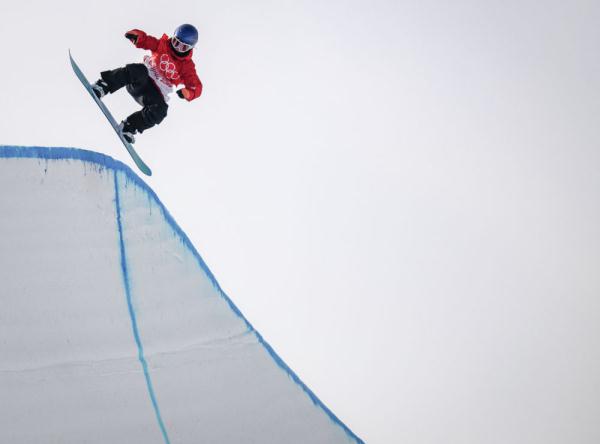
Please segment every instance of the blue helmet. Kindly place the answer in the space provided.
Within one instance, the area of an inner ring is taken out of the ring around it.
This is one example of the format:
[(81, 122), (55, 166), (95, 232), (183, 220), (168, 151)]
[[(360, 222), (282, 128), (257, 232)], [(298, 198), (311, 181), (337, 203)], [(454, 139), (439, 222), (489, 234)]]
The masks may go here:
[(184, 52), (188, 51), (193, 48), (196, 44), (198, 40), (198, 32), (196, 28), (192, 25), (188, 24), (183, 24), (177, 27), (172, 38), (172, 41), (174, 48), (180, 52)]

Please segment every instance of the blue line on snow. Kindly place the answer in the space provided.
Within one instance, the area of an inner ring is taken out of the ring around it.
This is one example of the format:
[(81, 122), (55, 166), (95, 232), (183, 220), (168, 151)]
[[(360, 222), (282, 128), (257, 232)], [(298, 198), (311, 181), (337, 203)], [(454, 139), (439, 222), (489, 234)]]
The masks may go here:
[(138, 358), (142, 366), (147, 386), (152, 403), (165, 443), (170, 444), (169, 438), (161, 416), (159, 407), (156, 398), (149, 372), (147, 362), (144, 355), (143, 345), (140, 336), (138, 328), (136, 314), (133, 307), (125, 249), (122, 227), (119, 190), (118, 186), (117, 171), (114, 171), (115, 197), (116, 212), (120, 246), (121, 264), (129, 313), (131, 320), (133, 333), (138, 350)]
[(221, 288), (216, 279), (190, 240), (177, 223), (152, 189), (134, 172), (126, 165), (106, 155), (92, 151), (75, 148), (63, 148), (4, 146), (0, 146), (0, 158), (37, 158), (51, 160), (74, 159), (92, 163), (111, 170), (123, 172), (127, 180), (136, 184), (153, 199), (162, 212), (167, 222), (196, 258), (199, 264), (221, 296), (227, 303), (235, 314), (243, 320), (249, 330), (255, 334), (259, 342), (276, 363), (307, 395), (316, 406), (322, 409), (333, 422), (344, 430), (348, 437), (360, 444), (365, 443), (349, 429), (304, 383), (296, 374), (279, 356), (275, 351), (254, 328), (237, 307)]

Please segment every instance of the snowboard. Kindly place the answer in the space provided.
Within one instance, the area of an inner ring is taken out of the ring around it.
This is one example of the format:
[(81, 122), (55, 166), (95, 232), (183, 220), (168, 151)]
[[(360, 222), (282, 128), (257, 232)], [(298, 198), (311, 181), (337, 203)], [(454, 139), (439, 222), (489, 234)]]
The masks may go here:
[(73, 58), (69, 49), (69, 54), (70, 62), (75, 74), (84, 86), (85, 88), (92, 97), (103, 113), (117, 134), (119, 138), (135, 163), (142, 173), (143, 173), (151, 177), (152, 173), (150, 169), (139, 156), (132, 145), (124, 139), (118, 127), (118, 124), (106, 106), (101, 100), (97, 98), (89, 82)]

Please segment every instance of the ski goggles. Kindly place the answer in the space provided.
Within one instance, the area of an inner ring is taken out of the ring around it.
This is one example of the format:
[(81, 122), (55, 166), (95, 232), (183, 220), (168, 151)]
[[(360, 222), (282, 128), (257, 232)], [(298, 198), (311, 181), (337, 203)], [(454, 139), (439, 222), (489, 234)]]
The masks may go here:
[(185, 43), (180, 40), (175, 36), (171, 37), (171, 42), (174, 49), (179, 52), (182, 53), (186, 52), (192, 49), (194, 45), (192, 45)]

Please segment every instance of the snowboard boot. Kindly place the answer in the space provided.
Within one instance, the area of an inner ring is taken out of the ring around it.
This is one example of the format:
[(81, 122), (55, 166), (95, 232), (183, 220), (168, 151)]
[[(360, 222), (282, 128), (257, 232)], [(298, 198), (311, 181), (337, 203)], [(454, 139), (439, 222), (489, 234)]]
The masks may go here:
[(109, 93), (109, 89), (108, 85), (104, 80), (100, 79), (94, 84), (92, 85), (91, 86), (94, 93), (98, 99), (101, 99)]
[(127, 120), (125, 120), (121, 122), (119, 126), (119, 130), (124, 139), (131, 144), (135, 143), (135, 138), (134, 136), (137, 132)]

